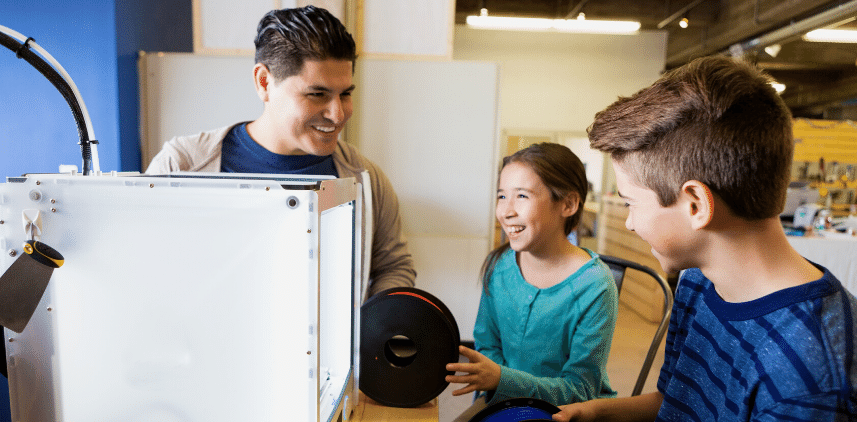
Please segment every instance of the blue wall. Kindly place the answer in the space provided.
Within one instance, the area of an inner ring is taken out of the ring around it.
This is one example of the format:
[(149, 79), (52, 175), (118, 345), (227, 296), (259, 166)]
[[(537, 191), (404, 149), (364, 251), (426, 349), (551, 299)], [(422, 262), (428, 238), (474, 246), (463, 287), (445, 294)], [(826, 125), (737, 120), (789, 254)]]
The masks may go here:
[[(62, 65), (75, 83), (89, 112), (97, 141), (101, 170), (140, 171), (139, 112), (137, 63), (138, 51), (159, 51), (192, 52), (192, 21), (191, 0), (42, 0), (0, 1), (0, 24), (35, 40)], [(60, 164), (76, 164), (80, 170), (82, 165), (77, 128), (67, 103), (50, 82), (29, 64), (4, 47), (0, 47), (0, 183), (7, 177), (30, 173), (56, 173)], [(0, 422), (10, 421), (7, 380), (0, 375)]]
[[(41, 1), (0, 1), (0, 24), (34, 39), (64, 67), (78, 87), (90, 115), (97, 140), (101, 170), (140, 171), (138, 78), (136, 63), (138, 51), (192, 51), (192, 23), (191, 0), (151, 0), (143, 2), (128, 0), (88, 0), (74, 1), (45, 0)], [(60, 164), (76, 164), (80, 169), (82, 161), (78, 141), (77, 129), (68, 105), (56, 89), (33, 67), (7, 49), (0, 47), (0, 172), (0, 178), (38, 172), (55, 173)]]

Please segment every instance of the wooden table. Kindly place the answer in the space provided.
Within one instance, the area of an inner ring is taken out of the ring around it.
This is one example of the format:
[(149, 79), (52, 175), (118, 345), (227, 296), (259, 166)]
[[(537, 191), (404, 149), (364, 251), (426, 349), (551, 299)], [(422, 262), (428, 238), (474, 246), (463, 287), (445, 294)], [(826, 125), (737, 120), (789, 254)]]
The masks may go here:
[(399, 408), (384, 406), (365, 396), (361, 391), (358, 405), (354, 410), (349, 421), (356, 422), (437, 422), (439, 417), (438, 402), (436, 398), (427, 403), (417, 407), (411, 408)]

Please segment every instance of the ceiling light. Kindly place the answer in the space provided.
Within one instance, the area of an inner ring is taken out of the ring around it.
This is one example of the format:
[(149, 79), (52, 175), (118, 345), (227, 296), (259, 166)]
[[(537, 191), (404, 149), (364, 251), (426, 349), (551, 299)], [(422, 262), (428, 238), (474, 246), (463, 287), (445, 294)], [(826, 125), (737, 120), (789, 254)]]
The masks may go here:
[(585, 20), (585, 14), (582, 12), (580, 12), (577, 17), (578, 20)]
[(554, 30), (563, 32), (614, 34), (632, 34), (639, 31), (641, 23), (632, 21), (619, 21), (567, 19), (522, 18), (487, 16), (471, 16), (466, 17), (466, 23), (476, 28), (489, 29), (534, 30)]
[(679, 22), (679, 26), (682, 28), (687, 28), (689, 24), (689, 22), (687, 18), (682, 18)]
[(488, 16), (488, 9), (486, 8), (482, 8), (480, 11), (480, 16)]
[(764, 51), (770, 56), (775, 58), (781, 50), (781, 45), (779, 44), (774, 44), (764, 48)]
[(785, 84), (775, 82), (771, 82), (770, 85), (775, 89), (777, 93), (782, 93), (786, 88)]
[(804, 41), (820, 42), (843, 43), (857, 43), (857, 30), (829, 29), (818, 29), (806, 33), (803, 37)]

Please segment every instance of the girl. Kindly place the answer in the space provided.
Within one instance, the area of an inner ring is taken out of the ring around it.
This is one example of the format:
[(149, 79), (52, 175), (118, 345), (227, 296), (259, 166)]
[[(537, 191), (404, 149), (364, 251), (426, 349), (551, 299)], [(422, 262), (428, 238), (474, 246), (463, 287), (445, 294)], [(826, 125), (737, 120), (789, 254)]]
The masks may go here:
[(566, 238), (578, 223), (588, 188), (583, 163), (567, 148), (559, 144), (544, 143), (531, 146), (503, 159), (497, 193), (496, 216), (509, 241), (490, 253), (483, 264), (482, 274), (483, 290), (474, 331), (476, 351), (460, 345), (459, 351), (470, 363), (449, 363), (447, 370), (467, 373), (445, 377), (447, 382), (468, 384), (452, 393), (456, 396), (478, 391), (474, 404), (455, 420), (466, 421), (487, 406), (513, 397), (533, 397), (558, 405), (617, 395), (608, 382), (606, 365), (617, 315), (617, 291), (610, 270), (592, 251), (573, 246)]

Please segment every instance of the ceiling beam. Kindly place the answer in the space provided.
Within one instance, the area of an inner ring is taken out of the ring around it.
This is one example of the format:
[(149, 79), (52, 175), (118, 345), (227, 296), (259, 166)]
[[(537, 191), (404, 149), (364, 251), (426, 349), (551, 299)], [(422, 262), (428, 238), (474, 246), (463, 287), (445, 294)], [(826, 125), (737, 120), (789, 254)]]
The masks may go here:
[[(668, 68), (679, 66), (697, 57), (708, 55), (724, 51), (731, 46), (746, 40), (752, 35), (777, 30), (780, 25), (790, 26), (790, 20), (806, 12), (810, 6), (814, 8), (833, 3), (829, 0), (805, 0), (801, 2), (789, 1), (786, 6), (774, 8), (779, 14), (775, 20), (769, 10), (762, 14), (768, 20), (756, 22), (758, 15), (749, 18), (726, 13), (728, 10), (720, 9), (725, 13), (721, 21), (717, 26), (709, 28), (708, 34), (715, 34), (707, 37), (701, 42), (692, 42), (690, 46), (674, 52), (668, 51), (666, 63)], [(730, 1), (730, 5), (736, 8), (740, 1)], [(842, 10), (843, 5), (831, 9)], [(753, 7), (754, 15), (757, 11)], [(737, 20), (738, 25), (734, 25)]]
[(580, 0), (568, 13), (565, 18), (566, 19), (572, 19), (576, 17), (582, 9), (583, 7), (589, 0)]
[(789, 108), (798, 110), (816, 108), (822, 108), (833, 105), (841, 104), (844, 98), (857, 98), (857, 75), (841, 80), (835, 84), (806, 86), (792, 94), (783, 96), (783, 100)]
[(669, 24), (675, 20), (681, 17), (705, 0), (696, 0), (679, 10), (675, 13), (659, 23), (658, 22), (657, 28), (662, 29)]

